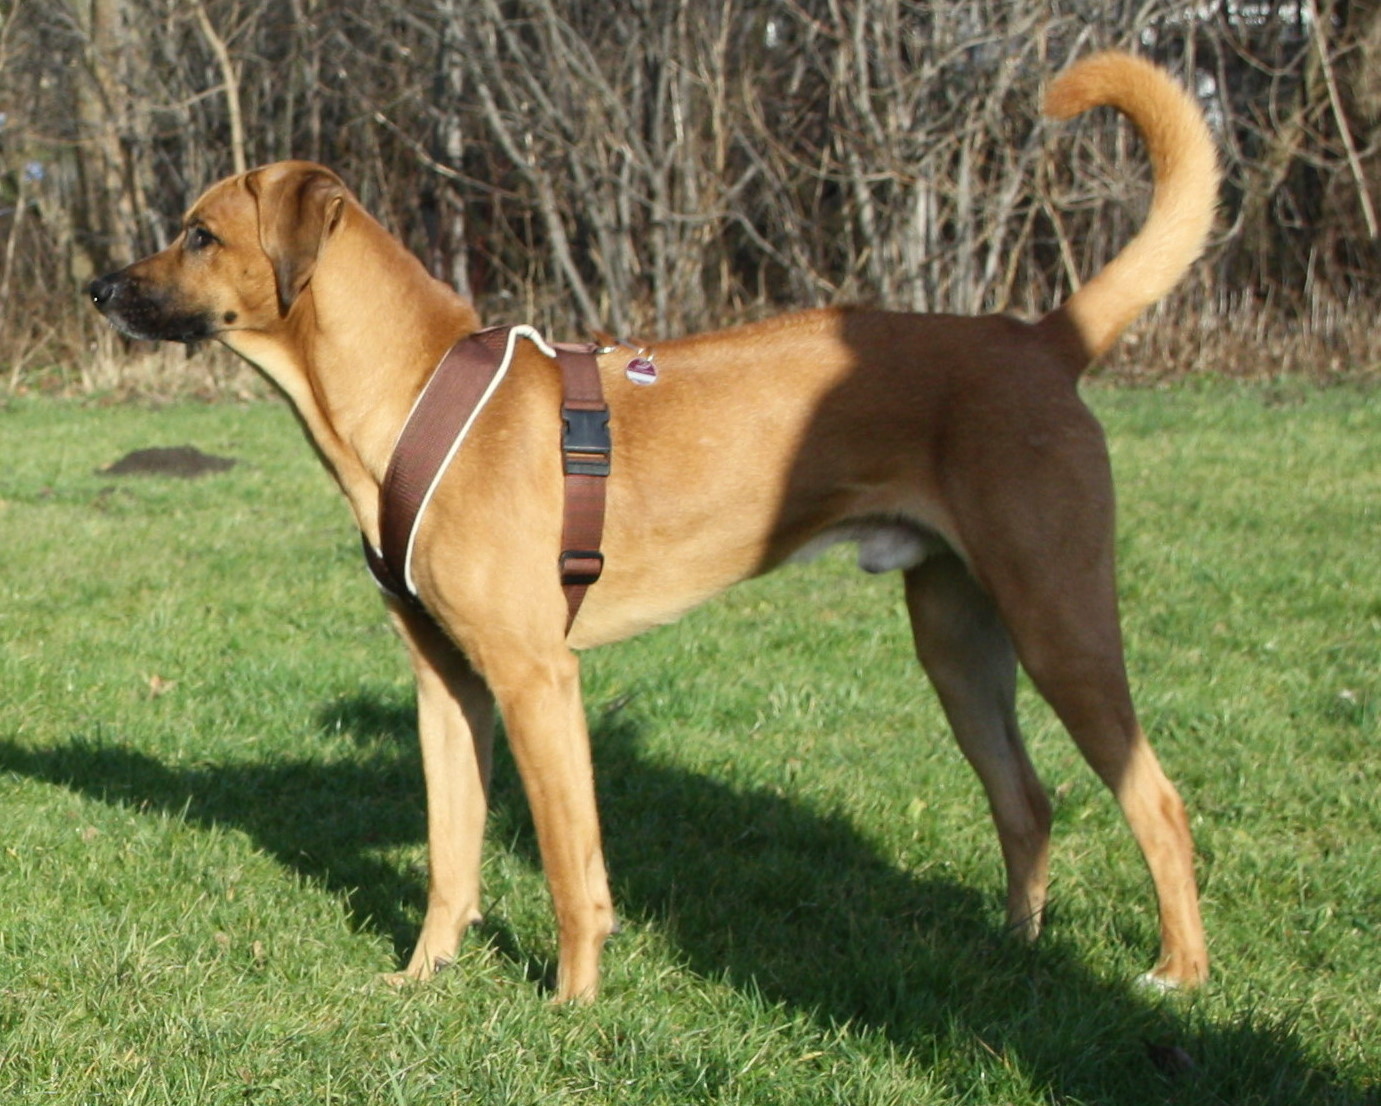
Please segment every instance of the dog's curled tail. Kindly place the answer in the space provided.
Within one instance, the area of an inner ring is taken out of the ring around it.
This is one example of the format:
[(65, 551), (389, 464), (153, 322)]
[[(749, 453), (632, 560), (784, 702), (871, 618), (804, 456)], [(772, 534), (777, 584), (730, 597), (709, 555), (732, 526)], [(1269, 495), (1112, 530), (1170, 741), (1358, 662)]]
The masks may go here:
[(1194, 99), (1158, 66), (1132, 55), (1110, 51), (1089, 57), (1065, 71), (1049, 86), (1044, 103), (1045, 115), (1064, 120), (1098, 106), (1112, 106), (1130, 119), (1142, 136), (1153, 168), (1154, 192), (1146, 223), (1121, 252), (1047, 318), (1051, 323), (1061, 316), (1075, 327), (1091, 360), (1105, 352), (1140, 312), (1167, 294), (1202, 251), (1215, 214), (1219, 175), (1215, 147), (1202, 113)]

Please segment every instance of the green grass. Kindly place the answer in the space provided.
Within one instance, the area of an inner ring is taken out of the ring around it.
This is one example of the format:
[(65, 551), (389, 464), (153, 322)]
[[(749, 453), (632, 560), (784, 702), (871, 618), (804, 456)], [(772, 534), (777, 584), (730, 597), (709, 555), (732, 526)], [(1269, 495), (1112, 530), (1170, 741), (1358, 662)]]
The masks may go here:
[[(485, 872), (489, 916), (455, 968), (430, 985), (396, 992), (376, 980), (404, 956), (419, 923), (425, 886), (422, 797), (408, 671), (361, 564), (346, 510), (280, 406), (182, 406), (159, 410), (19, 400), (0, 408), (0, 1095), (4, 1104), (423, 1103), (1372, 1103), (1381, 1102), (1381, 724), (1381, 398), (1374, 390), (1210, 383), (1151, 392), (1094, 388), (1119, 470), (1123, 610), (1142, 719), (1193, 811), (1216, 976), (1199, 996), (1158, 998), (1130, 985), (1156, 948), (1150, 887), (1116, 810), (1039, 701), (1022, 691), (1028, 738), (1057, 807), (1052, 923), (1034, 949), (1002, 934), (1000, 865), (984, 802), (911, 658), (896, 578), (865, 579), (841, 556), (750, 583), (671, 628), (586, 657), (585, 672), (611, 872), (625, 931), (607, 950), (605, 995), (593, 1009), (556, 1008), (543, 997), (555, 944), (528, 816), (510, 762), (499, 760)], [(231, 472), (194, 481), (104, 477), (93, 472), (136, 447), (185, 443), (242, 460)]]

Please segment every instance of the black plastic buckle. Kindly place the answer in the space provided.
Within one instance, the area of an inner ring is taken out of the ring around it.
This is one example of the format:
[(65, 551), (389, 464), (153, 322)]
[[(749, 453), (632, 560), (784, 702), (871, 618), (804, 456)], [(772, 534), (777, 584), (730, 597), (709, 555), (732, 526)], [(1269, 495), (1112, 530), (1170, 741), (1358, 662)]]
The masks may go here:
[(571, 585), (577, 586), (594, 584), (601, 576), (604, 563), (603, 554), (596, 550), (565, 550), (560, 553), (559, 563), (562, 586)]
[(562, 406), (563, 427), (562, 441), (564, 472), (570, 474), (601, 476), (607, 477), (610, 473), (611, 441), (608, 427), (609, 413), (607, 407), (594, 410)]

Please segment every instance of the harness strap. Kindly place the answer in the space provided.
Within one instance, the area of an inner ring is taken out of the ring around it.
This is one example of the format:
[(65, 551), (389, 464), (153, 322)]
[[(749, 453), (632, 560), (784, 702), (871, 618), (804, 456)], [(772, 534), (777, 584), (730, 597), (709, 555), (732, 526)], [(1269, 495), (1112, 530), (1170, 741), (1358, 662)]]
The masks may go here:
[(457, 342), (445, 355), (419, 395), (398, 438), (380, 492), (380, 559), (396, 585), (388, 590), (417, 602), (410, 564), (413, 536), (431, 493), (502, 370), (507, 370), (503, 355), (508, 345), (508, 328), (496, 328), (477, 332)]
[(549, 345), (529, 326), (487, 328), (461, 339), (447, 352), (416, 401), (395, 446), (380, 492), (380, 548), (363, 539), (365, 560), (381, 590), (422, 610), (410, 569), (417, 525), (442, 475), (483, 407), (507, 371), (519, 337), (529, 337), (545, 355), (557, 358), (563, 379), (562, 436), (564, 495), (562, 546), (558, 564), (568, 609), (566, 629), (570, 630), (588, 587), (598, 579), (604, 562), (599, 548), (603, 527), (605, 479), (608, 475), (611, 448), (608, 431), (608, 408), (604, 403), (593, 346)]
[(605, 513), (605, 482), (610, 472), (611, 444), (608, 426), (609, 410), (603, 398), (594, 347), (558, 345), (556, 350), (563, 381), (562, 446), (564, 481), (563, 525), (559, 569), (568, 607), (567, 633), (574, 621), (588, 588), (600, 577), (605, 559), (600, 551)]

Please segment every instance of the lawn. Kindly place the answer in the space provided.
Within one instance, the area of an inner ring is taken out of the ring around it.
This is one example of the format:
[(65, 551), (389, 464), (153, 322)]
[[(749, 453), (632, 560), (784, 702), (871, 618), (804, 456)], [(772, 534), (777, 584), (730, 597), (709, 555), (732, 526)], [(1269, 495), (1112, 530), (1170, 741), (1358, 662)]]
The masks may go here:
[[(584, 658), (612, 885), (625, 928), (607, 951), (604, 995), (594, 1008), (561, 1008), (546, 1000), (555, 940), (530, 822), (510, 761), (499, 758), (485, 869), (487, 917), (455, 967), (427, 986), (395, 990), (378, 980), (405, 956), (420, 920), (425, 888), (422, 793), (408, 670), (361, 563), (347, 510), (278, 404), (138, 406), (31, 399), (0, 401), (0, 1096), (7, 1104), (798, 1103), (1371, 1104), (1381, 1100), (1381, 393), (1363, 387), (1207, 382), (1150, 390), (1091, 387), (1090, 400), (1108, 426), (1120, 488), (1121, 586), (1130, 665), (1144, 723), (1193, 812), (1215, 977), (1198, 995), (1158, 997), (1133, 985), (1156, 951), (1151, 889), (1116, 809), (1037, 698), (1024, 688), (1022, 711), (1034, 757), (1057, 806), (1052, 912), (1046, 936), (1026, 948), (1002, 932), (1000, 860), (983, 801), (911, 656), (897, 578), (860, 576), (843, 553), (748, 584), (671, 627)], [(231, 470), (193, 480), (100, 474), (131, 449), (186, 444), (239, 461)]]

